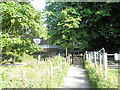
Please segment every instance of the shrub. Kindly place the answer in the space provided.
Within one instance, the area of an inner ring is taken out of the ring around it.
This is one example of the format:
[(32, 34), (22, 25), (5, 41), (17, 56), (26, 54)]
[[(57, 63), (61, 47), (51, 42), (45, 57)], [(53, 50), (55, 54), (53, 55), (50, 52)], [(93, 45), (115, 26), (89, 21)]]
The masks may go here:
[(22, 56), (9, 54), (3, 54), (1, 64), (13, 63), (16, 62), (23, 62), (32, 61), (33, 60), (34, 61), (36, 59), (32, 58), (34, 57), (24, 53)]

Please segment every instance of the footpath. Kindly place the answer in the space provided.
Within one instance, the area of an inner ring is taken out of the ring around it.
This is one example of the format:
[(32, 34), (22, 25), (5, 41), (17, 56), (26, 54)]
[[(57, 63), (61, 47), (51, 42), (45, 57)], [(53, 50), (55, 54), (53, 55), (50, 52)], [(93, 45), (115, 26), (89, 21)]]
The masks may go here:
[(68, 77), (64, 78), (64, 82), (61, 88), (91, 88), (91, 85), (90, 84), (87, 76), (85, 70), (82, 65), (71, 65), (68, 71), (67, 76)]

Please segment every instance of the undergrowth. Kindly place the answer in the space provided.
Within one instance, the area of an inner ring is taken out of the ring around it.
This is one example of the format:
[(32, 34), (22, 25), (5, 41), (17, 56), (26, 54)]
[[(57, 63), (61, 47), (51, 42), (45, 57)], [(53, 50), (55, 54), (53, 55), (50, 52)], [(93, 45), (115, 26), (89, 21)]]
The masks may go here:
[(96, 69), (94, 65), (90, 65), (89, 59), (88, 61), (87, 59), (84, 63), (86, 71), (87, 71), (88, 76), (93, 88), (118, 88), (118, 72), (114, 71), (116, 72), (108, 70), (108, 73), (106, 74), (106, 78), (104, 73), (105, 72), (98, 67)]
[[(67, 64), (65, 64), (65, 58), (61, 57), (62, 56), (59, 56), (52, 58), (53, 66), (53, 68), (55, 68), (53, 71), (53, 78), (50, 77), (50, 66), (49, 62), (52, 60), (49, 60), (45, 62), (41, 62), (37, 63), (39, 62), (35, 60), (32, 59), (34, 58), (29, 58), (28, 61), (24, 61), (26, 62), (26, 65), (24, 66), (6, 66), (8, 67), (2, 66), (0, 68), (0, 89), (3, 88), (58, 88), (62, 85), (63, 81), (63, 78), (66, 76), (67, 70), (69, 67), (69, 65)], [(56, 68), (55, 67), (60, 65), (60, 61), (62, 60), (62, 72), (60, 72), (60, 68)]]

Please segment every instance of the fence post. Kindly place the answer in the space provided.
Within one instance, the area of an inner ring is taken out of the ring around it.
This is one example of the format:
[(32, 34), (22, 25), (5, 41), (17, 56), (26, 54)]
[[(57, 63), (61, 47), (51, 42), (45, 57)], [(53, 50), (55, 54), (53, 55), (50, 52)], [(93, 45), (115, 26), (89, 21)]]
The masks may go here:
[(115, 60), (120, 60), (118, 58), (118, 54), (116, 53), (115, 52), (114, 57)]
[(89, 62), (90, 60), (90, 66), (92, 64), (92, 60), (90, 52), (88, 55), (89, 60), (88, 58)]
[(100, 68), (102, 71), (102, 58), (100, 53)]
[(71, 55), (69, 55), (69, 65), (71, 65)]
[(68, 51), (66, 47), (66, 63), (67, 61), (67, 55)]
[(60, 60), (60, 72), (62, 72), (62, 60)]
[(38, 61), (40, 61), (41, 57), (39, 53), (38, 57)]
[(66, 57), (64, 61), (65, 67), (67, 63), (66, 61)]
[(72, 63), (72, 55), (70, 55), (70, 66)]
[(50, 63), (50, 78), (53, 78), (53, 68), (51, 60)]
[(58, 53), (58, 56), (60, 56), (60, 53)]
[(67, 62), (69, 65), (69, 54), (67, 57)]
[(86, 52), (86, 60), (88, 60), (88, 54)]
[(95, 68), (97, 64), (96, 57), (96, 52), (94, 52), (94, 56), (95, 66)]
[(107, 70), (107, 53), (103, 53), (103, 56), (104, 60), (103, 58), (104, 62), (103, 60), (104, 64), (104, 68), (105, 76), (106, 78)]
[[(62, 60), (60, 60), (60, 72), (62, 72)], [(60, 56), (60, 53), (57, 55)]]
[(81, 52), (80, 57), (81, 63), (83, 66), (83, 54)]
[(85, 52), (83, 55), (83, 60), (85, 60)]

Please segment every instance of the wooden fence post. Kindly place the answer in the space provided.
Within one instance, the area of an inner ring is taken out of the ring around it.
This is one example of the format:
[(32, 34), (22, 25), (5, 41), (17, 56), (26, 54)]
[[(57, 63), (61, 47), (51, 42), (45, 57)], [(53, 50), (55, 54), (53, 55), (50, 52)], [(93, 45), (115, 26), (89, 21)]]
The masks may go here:
[(83, 66), (83, 54), (81, 52), (80, 57), (81, 63)]
[(62, 60), (60, 60), (60, 72), (62, 72)]
[(88, 60), (88, 54), (86, 52), (86, 60)]
[(87, 56), (87, 60), (90, 60), (90, 53), (88, 53)]
[(104, 64), (104, 68), (105, 76), (106, 78), (107, 70), (107, 53), (104, 53), (103, 56), (104, 60), (103, 58), (104, 62), (103, 60)]
[(41, 57), (39, 53), (38, 57), (38, 61), (40, 61)]
[[(59, 64), (60, 70), (61, 73), (62, 71), (62, 60), (60, 60), (60, 66)], [(60, 53), (57, 55), (60, 56)]]
[(83, 60), (85, 60), (85, 54), (83, 54)]
[(72, 63), (72, 55), (70, 55), (70, 66)]
[(60, 53), (58, 53), (58, 56), (60, 56)]
[(51, 60), (50, 63), (50, 78), (53, 78), (53, 68)]
[(69, 64), (71, 64), (71, 57), (70, 59), (71, 55), (69, 53), (69, 59), (68, 57), (69, 61)]
[(67, 55), (68, 51), (66, 47), (66, 63), (67, 61)]

